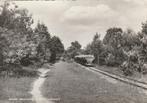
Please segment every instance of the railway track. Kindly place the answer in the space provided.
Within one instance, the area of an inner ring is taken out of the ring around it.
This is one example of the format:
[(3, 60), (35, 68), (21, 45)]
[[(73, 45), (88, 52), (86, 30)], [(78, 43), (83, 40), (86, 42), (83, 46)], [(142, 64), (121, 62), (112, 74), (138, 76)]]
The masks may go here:
[(143, 82), (133, 79), (124, 77), (117, 75), (112, 74), (101, 70), (99, 69), (94, 68), (96, 67), (87, 67), (77, 63), (77, 64), (81, 66), (85, 69), (91, 71), (99, 73), (109, 77), (117, 80), (131, 85), (138, 87), (142, 89), (147, 90), (147, 83)]

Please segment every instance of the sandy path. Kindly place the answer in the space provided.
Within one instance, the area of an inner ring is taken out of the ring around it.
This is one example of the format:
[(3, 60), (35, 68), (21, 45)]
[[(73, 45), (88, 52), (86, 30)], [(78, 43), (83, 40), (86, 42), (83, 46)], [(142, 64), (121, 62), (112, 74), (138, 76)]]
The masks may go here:
[(31, 95), (32, 93), (33, 99), (36, 103), (53, 103), (53, 102), (44, 97), (43, 96), (40, 90), (41, 87), (46, 79), (45, 77), (44, 77), (46, 73), (50, 71), (50, 69), (46, 69), (40, 68), (42, 69), (37, 70), (41, 73), (39, 78), (35, 80), (33, 84), (33, 88), (31, 92), (30, 91)]

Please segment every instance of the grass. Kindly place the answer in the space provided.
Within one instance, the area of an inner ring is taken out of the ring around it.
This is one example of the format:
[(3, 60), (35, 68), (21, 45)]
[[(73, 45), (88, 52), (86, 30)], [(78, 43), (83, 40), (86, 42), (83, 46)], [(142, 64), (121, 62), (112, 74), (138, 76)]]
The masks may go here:
[[(33, 101), (29, 100), (9, 100), (12, 99), (31, 99), (32, 97), (32, 96), (29, 92), (31, 91), (32, 87), (31, 87), (33, 82), (35, 79), (37, 75), (37, 73), (36, 68), (32, 67), (23, 67), (19, 65), (6, 65), (4, 70), (6, 71), (2, 71), (0, 75), (0, 103), (33, 103)], [(7, 73), (8, 71), (8, 75)]]
[[(0, 80), (0, 103), (26, 103), (26, 101), (11, 101), (8, 99), (13, 98), (31, 98), (31, 94), (29, 94), (29, 92), (32, 88), (31, 89), (31, 84), (34, 80), (36, 78), (25, 77), (17, 78), (13, 77), (9, 78), (10, 77), (6, 78), (1, 77)], [(31, 101), (27, 101), (27, 103), (34, 103)]]
[(20, 65), (16, 64), (8, 64), (4, 65), (1, 69), (0, 67), (0, 77), (36, 77), (38, 74), (36, 70), (37, 70), (35, 66), (32, 66), (24, 67)]
[[(98, 66), (98, 65), (95, 67), (101, 70), (105, 71), (112, 74), (118, 75), (124, 77), (126, 77), (123, 73), (121, 69), (118, 67), (114, 67), (102, 66)], [(147, 83), (147, 75), (144, 75), (140, 73), (134, 71), (133, 74), (134, 75), (128, 76), (127, 77), (132, 79), (139, 80), (139, 81)]]
[(60, 98), (60, 101), (56, 101), (55, 103), (146, 103), (147, 99), (145, 94), (138, 88), (118, 81), (116, 84), (111, 83), (106, 80), (106, 79), (103, 78), (102, 79), (100, 75), (95, 75), (97, 74), (88, 71), (73, 63), (69, 63), (62, 62), (55, 64), (55, 66), (48, 74), (48, 78), (47, 78), (43, 87), (42, 90), (44, 96), (49, 99), (52, 98)]

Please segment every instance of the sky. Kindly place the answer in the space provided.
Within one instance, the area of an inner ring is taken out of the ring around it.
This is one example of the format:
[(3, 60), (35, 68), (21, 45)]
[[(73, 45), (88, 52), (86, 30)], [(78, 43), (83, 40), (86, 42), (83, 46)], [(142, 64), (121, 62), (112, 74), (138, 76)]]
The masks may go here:
[(141, 23), (146, 21), (147, 19), (147, 0), (49, 0), (47, 1), (15, 1), (16, 4), (21, 8), (27, 8), (32, 15), (33, 13), (34, 22), (35, 20), (34, 26), (38, 21), (38, 20), (43, 23), (48, 27), (49, 32), (53, 35), (60, 37), (65, 47), (66, 48), (70, 46), (70, 43), (76, 40), (84, 47), (89, 43), (92, 41), (93, 37), (96, 33), (97, 31), (101, 36), (102, 39), (106, 33), (106, 30), (110, 28), (111, 27), (120, 27), (124, 30), (128, 29), (126, 28), (132, 29), (136, 32), (140, 31), (141, 29)]

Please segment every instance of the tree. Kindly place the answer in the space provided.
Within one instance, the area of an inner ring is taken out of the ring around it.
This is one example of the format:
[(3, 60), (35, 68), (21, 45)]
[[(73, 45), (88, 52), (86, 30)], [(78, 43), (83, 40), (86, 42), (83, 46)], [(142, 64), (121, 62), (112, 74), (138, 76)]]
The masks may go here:
[(142, 24), (142, 30), (140, 34), (139, 32), (140, 39), (139, 37), (140, 41), (140, 45), (141, 43), (139, 50), (138, 51), (138, 55), (139, 63), (142, 65), (146, 63), (147, 61), (147, 22), (143, 23)]
[(8, 27), (10, 24), (14, 19), (14, 12), (13, 14), (14, 10), (7, 9), (10, 7), (10, 3), (7, 1), (4, 2), (4, 3), (0, 5), (0, 7), (2, 10), (1, 9), (0, 20), (0, 26), (3, 27)]
[(33, 22), (32, 15), (30, 14), (28, 14), (28, 10), (26, 9), (19, 9), (17, 5), (14, 3), (9, 1), (5, 1), (3, 5), (1, 5), (2, 11), (0, 15), (0, 26), (3, 27), (7, 28), (8, 29), (12, 29), (20, 33), (25, 34), (23, 33), (28, 33), (29, 29), (30, 31), (30, 26), (31, 26)]
[(142, 23), (142, 31), (141, 32), (146, 35), (147, 35), (147, 21), (144, 23)]
[(59, 37), (55, 36), (54, 35), (51, 39), (50, 44), (51, 58), (50, 62), (51, 60), (51, 62), (55, 62), (56, 59), (60, 58), (62, 54), (64, 51), (64, 46), (61, 41)]
[[(105, 36), (103, 40), (103, 42), (106, 46), (107, 44), (109, 48), (111, 48), (109, 51), (109, 52), (113, 57), (114, 55), (114, 61), (113, 65), (119, 65), (124, 61), (124, 57), (122, 48), (122, 44), (123, 40), (122, 35), (123, 32), (121, 28), (117, 28), (116, 27), (108, 29)], [(112, 60), (107, 60), (110, 61)]]
[(81, 48), (81, 46), (79, 42), (77, 41), (73, 41), (75, 42), (71, 42), (71, 46), (67, 49), (68, 56), (71, 58), (73, 58), (77, 55), (80, 54)]
[(147, 57), (146, 59), (147, 53), (147, 35), (146, 35), (147, 22), (142, 24), (142, 31), (137, 34), (132, 31), (133, 30), (126, 30), (128, 31), (124, 32), (123, 37), (124, 42), (123, 47), (124, 51), (127, 56), (127, 59), (126, 60), (122, 65), (123, 70), (124, 74), (129, 75), (129, 74), (133, 74), (134, 71), (145, 73), (143, 72), (147, 72), (147, 70), (145, 66), (145, 65), (147, 61)]
[(133, 30), (129, 29), (128, 29), (123, 33), (122, 37), (123, 41), (122, 39), (123, 42), (122, 45), (125, 51), (129, 51), (133, 49), (135, 46), (139, 46), (141, 42), (140, 43), (139, 37)]
[(91, 43), (90, 43), (85, 47), (84, 52), (84, 54), (92, 54)]
[(6, 39), (3, 35), (4, 32), (5, 34), (5, 30), (0, 27), (0, 67), (3, 66), (4, 62), (4, 55), (5, 51), (8, 46), (8, 43)]
[(34, 36), (35, 36), (34, 40), (36, 40), (37, 48), (37, 55), (43, 64), (45, 59), (48, 61), (49, 61), (51, 52), (50, 51), (50, 45), (51, 37), (48, 31), (47, 25), (46, 27), (45, 24), (42, 23), (42, 24), (38, 22), (37, 26), (34, 31), (35, 32)]
[(103, 44), (101, 40), (100, 39), (100, 35), (96, 33), (96, 35), (95, 35), (91, 44), (92, 55), (93, 53), (95, 58), (94, 62), (100, 64), (100, 56), (103, 51)]
[(76, 49), (80, 49), (81, 47), (81, 46), (78, 41), (74, 41), (76, 42), (71, 42), (71, 46)]
[(121, 46), (122, 38), (122, 34), (123, 32), (121, 28), (117, 28), (116, 27), (108, 29), (106, 34), (103, 40), (103, 42), (104, 44), (112, 46), (114, 48), (119, 48)]
[(0, 26), (2, 29), (6, 29), (7, 30), (3, 33), (3, 37), (5, 37), (7, 41), (9, 46), (5, 49), (5, 58), (8, 63), (14, 63), (15, 61), (22, 60), (20, 59), (26, 56), (26, 55), (34, 53), (35, 51), (34, 49), (36, 45), (32, 38), (33, 36), (33, 31), (31, 27), (31, 25), (33, 22), (32, 16), (30, 15), (26, 9), (19, 9), (18, 6), (11, 2), (7, 1), (6, 0), (2, 6), (1, 4), (2, 11), (0, 15)]

